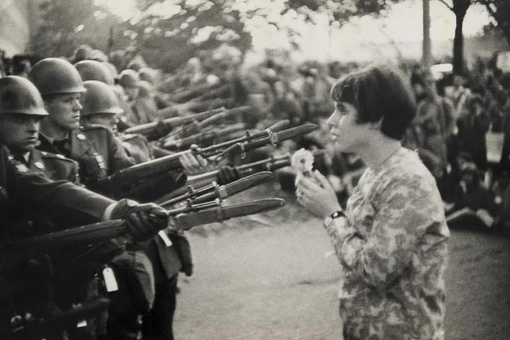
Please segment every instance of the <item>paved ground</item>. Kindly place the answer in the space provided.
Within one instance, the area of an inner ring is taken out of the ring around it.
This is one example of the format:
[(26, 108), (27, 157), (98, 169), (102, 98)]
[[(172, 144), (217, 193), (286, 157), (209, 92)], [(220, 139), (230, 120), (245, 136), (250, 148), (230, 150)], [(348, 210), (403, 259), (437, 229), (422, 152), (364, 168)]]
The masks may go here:
[[(275, 212), (228, 221), (224, 224), (215, 224), (194, 229), (190, 235), (195, 262), (195, 274), (190, 278), (181, 278), (175, 324), (175, 339), (341, 339), (341, 321), (337, 313), (337, 261), (335, 257), (324, 257), (331, 249), (328, 238), (317, 219), (312, 218), (297, 205), (290, 196), (283, 195), (288, 201), (287, 206)], [(450, 258), (447, 276), (448, 300), (446, 322), (447, 339), (510, 339), (510, 251), (509, 242), (499, 235), (477, 231), (453, 230), (450, 245)], [(276, 191), (267, 186), (235, 200), (244, 200)]]

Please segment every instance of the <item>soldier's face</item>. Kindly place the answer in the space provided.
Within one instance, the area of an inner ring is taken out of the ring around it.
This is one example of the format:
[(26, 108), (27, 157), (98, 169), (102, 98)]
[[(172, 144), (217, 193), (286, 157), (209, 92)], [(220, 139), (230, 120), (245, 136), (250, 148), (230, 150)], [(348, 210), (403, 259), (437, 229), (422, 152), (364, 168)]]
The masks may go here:
[(131, 101), (137, 98), (139, 93), (139, 88), (137, 87), (125, 87), (124, 90), (126, 95), (128, 99), (129, 100)]
[(21, 153), (31, 151), (35, 146), (38, 140), (39, 123), (41, 118), (40, 116), (27, 115), (23, 114), (7, 114), (0, 117), (0, 138), (3, 144), (5, 144), (12, 152)]
[(57, 127), (64, 130), (69, 130), (78, 129), (80, 125), (80, 111), (82, 108), (80, 101), (81, 93), (73, 93), (71, 94), (67, 94), (55, 95), (45, 100), (45, 107), (49, 114), (48, 118), (51, 123)]

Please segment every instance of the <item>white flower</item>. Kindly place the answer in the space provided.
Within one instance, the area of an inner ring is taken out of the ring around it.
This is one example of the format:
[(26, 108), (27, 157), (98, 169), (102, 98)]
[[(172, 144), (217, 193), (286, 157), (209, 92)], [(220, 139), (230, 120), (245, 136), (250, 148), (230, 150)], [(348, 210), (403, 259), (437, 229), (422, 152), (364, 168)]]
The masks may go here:
[(298, 150), (292, 155), (291, 160), (291, 165), (298, 173), (306, 176), (311, 173), (313, 167), (314, 159), (313, 154), (308, 150), (302, 149)]

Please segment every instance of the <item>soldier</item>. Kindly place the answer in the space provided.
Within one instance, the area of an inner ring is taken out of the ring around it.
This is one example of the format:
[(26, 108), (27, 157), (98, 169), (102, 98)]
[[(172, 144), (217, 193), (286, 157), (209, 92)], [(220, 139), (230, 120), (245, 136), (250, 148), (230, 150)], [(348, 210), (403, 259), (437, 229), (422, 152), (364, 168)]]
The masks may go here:
[[(60, 155), (56, 155), (34, 149), (37, 141), (40, 120), (48, 115), (45, 109), (41, 98), (34, 85), (24, 78), (16, 76), (9, 76), (1, 80), (0, 97), (5, 99), (0, 102), (0, 143), (8, 148), (13, 158), (35, 173), (39, 173), (52, 180), (66, 180), (78, 184), (78, 168), (77, 163)], [(22, 204), (17, 204), (15, 209), (10, 209), (9, 213), (18, 229), (26, 235), (31, 235), (38, 233), (53, 231), (58, 223), (47, 218), (43, 212), (26, 209)], [(37, 220), (37, 225), (33, 222)]]
[[(141, 90), (142, 83), (137, 72), (131, 69), (125, 69), (119, 75), (119, 83), (123, 88), (125, 95), (125, 112), (128, 123), (132, 125), (138, 125), (152, 122), (155, 118), (154, 116), (153, 118), (155, 107), (153, 107), (154, 110), (150, 110), (145, 106), (140, 103), (140, 95), (143, 94), (147, 95), (148, 93), (147, 89)], [(147, 88), (147, 81), (145, 86)]]
[[(48, 114), (44, 107), (42, 98), (33, 84), (21, 77), (10, 76), (0, 80), (0, 143), (8, 147), (13, 155), (7, 158), (2, 145), (2, 187), (9, 189), (13, 188), (8, 184), (17, 183), (17, 177), (30, 178), (28, 189), (36, 188), (44, 188), (53, 194), (39, 196), (48, 197), (48, 201), (39, 201), (36, 189), (35, 199), (24, 197), (26, 188), (13, 190), (12, 200), (5, 193), (1, 200), (0, 211), (4, 225), (2, 232), (5, 243), (55, 230), (72, 224), (74, 220), (83, 221), (65, 213), (65, 209), (56, 214), (57, 210), (48, 210), (46, 205), (55, 201), (59, 205), (63, 196), (55, 197), (54, 193), (59, 191), (68, 195), (69, 202), (78, 204), (71, 212), (79, 216), (81, 211), (85, 212), (89, 209), (104, 209), (104, 205), (113, 203), (100, 196), (95, 197), (89, 191), (81, 192), (65, 186), (52, 185), (35, 176), (23, 176), (33, 170), (30, 174), (39, 174), (52, 179), (59, 180), (66, 179), (77, 180), (77, 163), (60, 156), (52, 155), (34, 149), (37, 139), (39, 120)], [(23, 271), (17, 274), (27, 279), (16, 284), (16, 292), (24, 293), (20, 295), (13, 294), (14, 301), (9, 305), (15, 305), (16, 309), (30, 311), (34, 316), (48, 318), (56, 316), (61, 307), (69, 309), (70, 305), (62, 304), (63, 289), (58, 289), (59, 293), (58, 298), (53, 296), (54, 280), (58, 279), (54, 275), (55, 262), (47, 256), (22, 264)], [(12, 181), (6, 180), (9, 162), (14, 162), (17, 175)], [(73, 285), (65, 275), (59, 277), (64, 286)], [(88, 198), (89, 196), (94, 199), (86, 205), (75, 199)], [(60, 338), (58, 330), (44, 336)], [(46, 203), (35, 207), (31, 202)], [(80, 291), (75, 284), (70, 291)], [(0, 328), (0, 334), (4, 331), (5, 322)], [(16, 199), (16, 194), (21, 195), (22, 199)], [(11, 316), (12, 311), (4, 311)], [(117, 212), (112, 215), (121, 217)], [(91, 221), (84, 219), (83, 224)], [(69, 329), (71, 335), (76, 332)], [(54, 216), (47, 216), (49, 211)], [(86, 281), (86, 276), (79, 276)], [(77, 294), (66, 294), (76, 297)], [(23, 319), (16, 318), (20, 323)], [(3, 275), (10, 275), (4, 271)], [(77, 284), (83, 285), (84, 281)]]
[(41, 121), (40, 139), (41, 143), (38, 148), (44, 151), (62, 154), (77, 161), (80, 166), (80, 178), (85, 185), (99, 180), (117, 171), (133, 165), (134, 161), (128, 157), (123, 148), (115, 138), (112, 131), (102, 125), (92, 125), (85, 127), (80, 126), (80, 111), (82, 107), (79, 101), (85, 89), (79, 73), (70, 63), (58, 58), (46, 58), (35, 64), (30, 75), (31, 79), (43, 97), (44, 104), (50, 115)]
[[(173, 339), (172, 323), (176, 304), (177, 283), (179, 270), (183, 272), (188, 276), (192, 275), (192, 261), (189, 243), (183, 234), (171, 233), (167, 234), (170, 240), (157, 236), (152, 239), (144, 250), (151, 262), (154, 271), (155, 289), (154, 307), (143, 320), (143, 333), (153, 339)], [(103, 124), (115, 130), (116, 121), (115, 116), (122, 110), (113, 91), (104, 83), (97, 81), (85, 81), (84, 86), (87, 90), (81, 101), (83, 108), (81, 114), (83, 124)], [(114, 333), (121, 337), (127, 337), (136, 335), (136, 328), (131, 329), (125, 320), (135, 320), (138, 315), (137, 311), (127, 312), (129, 296), (124, 296), (124, 301), (115, 300), (113, 305), (117, 310), (113, 317), (115, 321)], [(124, 139), (124, 145), (133, 151), (133, 145), (128, 143), (143, 137), (138, 135), (131, 135), (128, 140)], [(146, 141), (140, 145), (145, 146), (145, 151), (139, 154), (151, 159), (151, 153)], [(200, 165), (197, 160), (192, 157), (187, 157), (182, 159), (185, 166), (194, 161), (196, 166)], [(159, 182), (158, 188), (150, 192), (163, 194), (160, 189), (169, 183), (165, 180), (166, 184)], [(121, 317), (121, 309), (126, 310)], [(168, 193), (174, 188), (167, 188)], [(118, 324), (125, 324), (120, 328)], [(122, 308), (116, 308), (119, 304)], [(128, 277), (124, 282), (129, 281)]]
[(95, 80), (103, 82), (110, 86), (114, 86), (114, 79), (106, 64), (93, 60), (84, 60), (75, 64), (74, 66), (80, 74), (82, 81)]
[(7, 98), (9, 101), (0, 103), (2, 114), (0, 117), (0, 142), (9, 148), (10, 152), (16, 160), (24, 164), (31, 170), (35, 172), (41, 172), (47, 177), (54, 180), (66, 180), (74, 183), (78, 183), (78, 168), (77, 163), (60, 155), (57, 155), (35, 149), (38, 139), (39, 125), (41, 119), (48, 115), (44, 107), (42, 100), (38, 101), (40, 97), (34, 85), (24, 78), (16, 76), (7, 76), (4, 81), (4, 85), (1, 90), (5, 93), (13, 93), (17, 95)]

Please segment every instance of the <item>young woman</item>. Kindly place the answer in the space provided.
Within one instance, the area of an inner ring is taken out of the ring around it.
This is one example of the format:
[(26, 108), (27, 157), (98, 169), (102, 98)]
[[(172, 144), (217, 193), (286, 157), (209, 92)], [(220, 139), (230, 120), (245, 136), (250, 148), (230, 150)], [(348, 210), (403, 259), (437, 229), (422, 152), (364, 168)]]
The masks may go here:
[(312, 176), (301, 178), (296, 184), (298, 201), (312, 213), (324, 219), (324, 226), (331, 239), (342, 268), (340, 295), (340, 314), (344, 324), (344, 339), (444, 339), (443, 321), (445, 308), (445, 273), (449, 232), (445, 220), (442, 202), (434, 179), (414, 151), (403, 148), (400, 142), (417, 111), (410, 86), (396, 70), (382, 66), (372, 66), (346, 76), (336, 83), (331, 91), (335, 104), (335, 110), (329, 119), (330, 133), (339, 151), (358, 153), (368, 167), (348, 201), (344, 211), (338, 202), (334, 190), (323, 175), (316, 171)]

